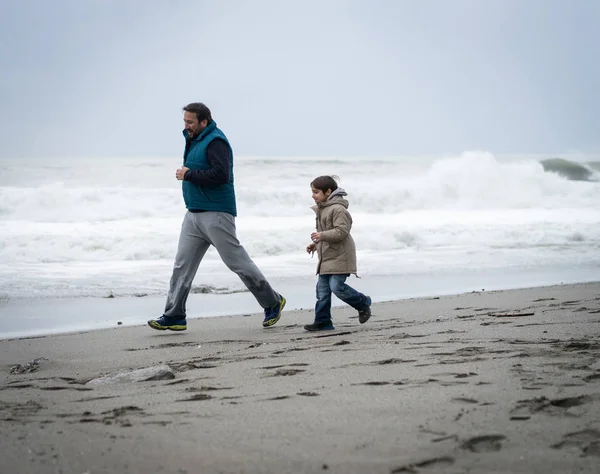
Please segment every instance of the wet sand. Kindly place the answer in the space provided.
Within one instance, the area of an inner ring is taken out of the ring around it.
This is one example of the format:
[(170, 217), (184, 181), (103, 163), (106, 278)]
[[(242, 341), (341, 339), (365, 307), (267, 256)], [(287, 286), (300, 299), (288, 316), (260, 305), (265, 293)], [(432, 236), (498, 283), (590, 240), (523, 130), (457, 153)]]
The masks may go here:
[[(140, 326), (0, 341), (0, 436), (3, 473), (282, 473), (289, 472), (328, 473), (476, 473), (599, 472), (600, 460), (600, 283), (592, 283), (406, 300), (375, 304), (371, 320), (361, 326), (353, 309), (334, 309), (336, 332), (308, 333), (301, 327), (312, 320), (311, 311), (288, 311), (276, 326), (263, 330), (260, 315), (192, 319), (186, 333), (159, 332)], [(166, 364), (172, 371), (166, 379), (140, 382), (88, 383), (96, 377)]]

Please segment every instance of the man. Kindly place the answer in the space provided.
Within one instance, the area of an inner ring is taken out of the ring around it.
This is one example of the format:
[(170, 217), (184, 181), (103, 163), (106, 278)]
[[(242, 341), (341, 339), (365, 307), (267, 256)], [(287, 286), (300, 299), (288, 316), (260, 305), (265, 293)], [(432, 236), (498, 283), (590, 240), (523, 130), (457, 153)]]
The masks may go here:
[(213, 120), (209, 108), (201, 103), (192, 103), (183, 108), (185, 129), (183, 133), (186, 140), (183, 166), (176, 170), (176, 179), (181, 180), (185, 205), (188, 210), (184, 218), (164, 313), (160, 318), (147, 322), (152, 329), (180, 331), (187, 329), (186, 316), (186, 301), (199, 265), (208, 248), (213, 245), (228, 268), (237, 274), (245, 285), (264, 309), (263, 327), (270, 327), (277, 322), (286, 303), (285, 298), (275, 292), (240, 243), (236, 236), (235, 217), (237, 213), (234, 187), (233, 158), (232, 149), (226, 137)]

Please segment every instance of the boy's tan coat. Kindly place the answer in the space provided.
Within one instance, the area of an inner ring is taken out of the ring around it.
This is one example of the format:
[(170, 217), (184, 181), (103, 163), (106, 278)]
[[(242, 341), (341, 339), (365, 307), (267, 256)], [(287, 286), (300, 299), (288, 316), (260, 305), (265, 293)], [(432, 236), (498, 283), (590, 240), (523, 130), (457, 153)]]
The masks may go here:
[(352, 225), (352, 218), (348, 210), (349, 204), (347, 200), (341, 197), (347, 194), (339, 187), (327, 201), (312, 207), (316, 214), (316, 226), (317, 232), (321, 233), (321, 240), (316, 246), (319, 259), (316, 274), (357, 274), (357, 263), (355, 243), (350, 233)]

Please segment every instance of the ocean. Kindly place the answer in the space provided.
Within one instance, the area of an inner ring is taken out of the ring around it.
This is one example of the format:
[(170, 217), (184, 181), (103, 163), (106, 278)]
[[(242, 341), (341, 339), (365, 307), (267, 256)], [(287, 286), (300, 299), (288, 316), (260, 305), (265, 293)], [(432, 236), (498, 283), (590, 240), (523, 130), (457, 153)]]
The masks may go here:
[[(351, 285), (369, 292), (375, 300), (600, 280), (600, 164), (592, 157), (573, 160), (545, 160), (541, 157), (498, 157), (486, 152), (469, 152), (454, 156), (373, 158), (317, 157), (235, 157), (235, 177), (238, 209), (237, 228), (240, 241), (276, 289), (288, 290), (289, 308), (313, 306), (316, 260), (304, 252), (315, 223), (309, 182), (320, 174), (336, 174), (347, 193), (354, 222), (352, 232), (357, 246), (359, 279), (350, 279)], [(174, 258), (180, 226), (185, 211), (179, 182), (173, 177), (182, 160), (179, 156), (159, 158), (92, 158), (0, 159), (0, 318), (13, 318), (15, 308), (60, 306), (60, 301), (132, 297), (156, 300), (154, 313), (131, 316), (131, 324), (160, 316)], [(189, 301), (191, 316), (249, 313), (261, 311), (236, 276), (228, 270), (212, 248), (199, 269)], [(26, 332), (56, 326), (31, 315)], [(110, 318), (98, 326), (114, 324)]]

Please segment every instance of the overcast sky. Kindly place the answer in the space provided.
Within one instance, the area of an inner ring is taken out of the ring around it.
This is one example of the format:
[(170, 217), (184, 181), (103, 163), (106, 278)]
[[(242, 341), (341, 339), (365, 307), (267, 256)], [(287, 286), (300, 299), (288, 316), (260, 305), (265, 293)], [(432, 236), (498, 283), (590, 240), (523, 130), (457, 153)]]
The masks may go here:
[(239, 155), (398, 155), (443, 153), (482, 149), (497, 153), (557, 153), (575, 151), (600, 152), (600, 1), (594, 0), (267, 0), (4, 0), (0, 1), (0, 157), (68, 156), (180, 155), (183, 146), (181, 106), (193, 101), (205, 101)]

